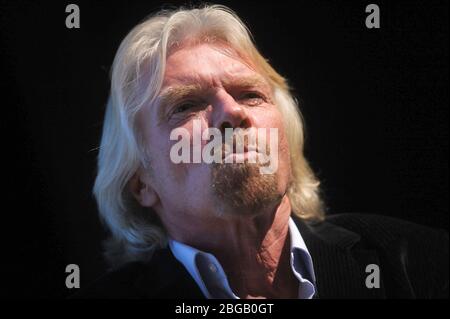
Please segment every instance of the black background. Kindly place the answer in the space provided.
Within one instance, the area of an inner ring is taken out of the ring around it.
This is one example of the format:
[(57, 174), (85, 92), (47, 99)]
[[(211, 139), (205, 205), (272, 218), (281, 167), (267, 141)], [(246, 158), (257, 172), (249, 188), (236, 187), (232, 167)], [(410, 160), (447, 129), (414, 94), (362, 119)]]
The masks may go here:
[[(323, 195), (330, 214), (348, 212), (374, 213), (406, 219), (428, 226), (448, 229), (448, 1), (279, 1), (267, 3), (240, 1), (220, 1), (234, 9), (252, 30), (258, 47), (280, 73), (287, 77), (301, 101), (307, 131), (306, 154), (322, 183)], [(162, 7), (171, 7), (165, 2), (147, 0), (134, 2), (82, 1), (51, 3), (44, 1), (0, 1), (1, 103), (0, 121), (2, 137), (1, 276), (0, 297), (64, 297), (71, 293), (65, 287), (65, 266), (72, 262), (81, 267), (81, 285), (86, 285), (104, 271), (100, 242), (105, 235), (97, 218), (96, 205), (91, 192), (95, 174), (95, 163), (104, 110), (109, 88), (109, 71), (116, 49), (129, 30), (150, 13)], [(79, 4), (81, 13), (81, 29), (65, 28), (65, 6), (70, 3)], [(365, 7), (370, 3), (378, 4), (381, 11), (381, 29), (365, 28)], [(172, 5), (187, 3), (172, 1)]]

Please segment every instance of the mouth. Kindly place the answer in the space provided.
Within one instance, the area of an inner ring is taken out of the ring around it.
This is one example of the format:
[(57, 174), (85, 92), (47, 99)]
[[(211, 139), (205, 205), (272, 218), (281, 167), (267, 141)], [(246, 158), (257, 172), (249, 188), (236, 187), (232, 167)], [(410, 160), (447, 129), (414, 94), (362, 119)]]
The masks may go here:
[(257, 151), (251, 150), (249, 151), (245, 151), (242, 153), (230, 153), (223, 157), (223, 162), (228, 163), (242, 163), (246, 161), (247, 160), (254, 159), (255, 164), (259, 154)]
[(238, 136), (233, 139), (233, 143), (226, 143), (226, 142), (222, 144), (222, 163), (237, 163), (252, 162), (257, 163), (260, 152), (258, 152), (258, 148), (257, 144), (250, 143), (244, 140)]
[(263, 154), (259, 152), (257, 147), (252, 145), (245, 145), (243, 148), (236, 152), (233, 149), (223, 152), (222, 157), (222, 163), (258, 163), (261, 161)]

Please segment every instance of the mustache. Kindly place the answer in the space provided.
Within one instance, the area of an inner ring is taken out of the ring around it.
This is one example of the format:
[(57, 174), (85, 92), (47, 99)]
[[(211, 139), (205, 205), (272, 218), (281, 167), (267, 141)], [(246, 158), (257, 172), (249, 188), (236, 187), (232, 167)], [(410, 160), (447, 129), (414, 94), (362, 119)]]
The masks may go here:
[(237, 129), (233, 131), (232, 137), (223, 136), (222, 141), (222, 158), (231, 153), (235, 153), (248, 152), (254, 151), (258, 153), (270, 153), (270, 144), (267, 140), (265, 136), (259, 135), (257, 129)]

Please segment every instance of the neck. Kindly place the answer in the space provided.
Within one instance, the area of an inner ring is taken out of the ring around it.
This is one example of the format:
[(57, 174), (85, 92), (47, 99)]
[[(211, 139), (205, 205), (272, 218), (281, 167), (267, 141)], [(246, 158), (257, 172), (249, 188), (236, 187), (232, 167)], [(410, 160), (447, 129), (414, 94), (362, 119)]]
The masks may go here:
[(298, 291), (298, 284), (290, 268), (290, 255), (289, 220), (291, 209), (289, 198), (285, 195), (274, 210), (252, 217), (209, 220), (200, 220), (190, 227), (170, 232), (173, 238), (179, 241), (203, 251), (213, 254), (219, 261), (223, 267), (233, 291), (242, 298), (282, 298), (297, 297)]

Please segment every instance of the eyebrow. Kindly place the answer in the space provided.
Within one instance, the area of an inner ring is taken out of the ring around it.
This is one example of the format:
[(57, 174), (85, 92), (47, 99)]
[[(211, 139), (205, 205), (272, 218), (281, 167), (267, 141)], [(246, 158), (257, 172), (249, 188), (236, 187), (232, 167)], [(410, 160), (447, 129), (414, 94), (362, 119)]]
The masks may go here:
[(204, 92), (206, 88), (199, 84), (193, 84), (189, 85), (182, 85), (172, 86), (165, 89), (158, 95), (157, 100), (157, 118), (159, 124), (166, 116), (166, 108), (171, 105), (187, 97), (192, 96), (198, 95), (202, 92)]
[(233, 79), (225, 79), (223, 82), (225, 87), (253, 87), (268, 86), (268, 83), (262, 76), (256, 75), (252, 76), (250, 76), (241, 78)]
[[(200, 83), (193, 84), (171, 86), (163, 89), (157, 98), (157, 112), (158, 122), (161, 122), (166, 116), (166, 110), (167, 106), (171, 105), (187, 97), (199, 95), (211, 89), (211, 86)], [(262, 76), (256, 75), (254, 76), (250, 76), (234, 79), (230, 79), (228, 78), (222, 81), (224, 88), (236, 88), (268, 87), (270, 87), (268, 83)]]

